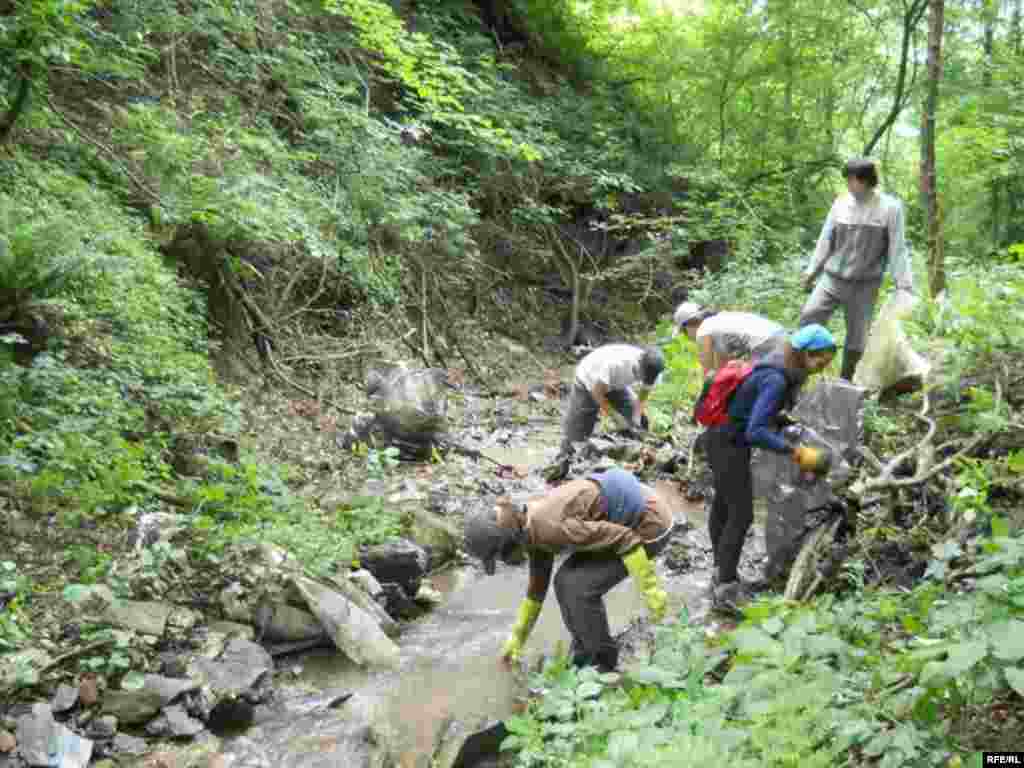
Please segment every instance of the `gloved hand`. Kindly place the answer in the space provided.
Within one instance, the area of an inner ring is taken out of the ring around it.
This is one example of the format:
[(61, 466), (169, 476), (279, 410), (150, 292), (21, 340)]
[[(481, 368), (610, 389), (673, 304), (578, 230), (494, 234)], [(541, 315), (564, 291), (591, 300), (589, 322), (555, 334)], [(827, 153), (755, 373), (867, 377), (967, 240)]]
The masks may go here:
[(659, 586), (654, 567), (643, 546), (638, 546), (622, 558), (628, 572), (635, 582), (645, 600), (651, 620), (658, 623), (664, 616), (666, 608), (667, 596), (664, 590)]
[(511, 634), (502, 649), (502, 657), (507, 661), (515, 662), (519, 660), (524, 645), (535, 625), (541, 611), (542, 603), (528, 597), (520, 603), (516, 622), (513, 626)]
[(780, 411), (776, 417), (776, 423), (781, 431), (787, 428), (797, 426), (798, 422), (794, 419), (785, 411)]
[(830, 463), (830, 457), (827, 452), (802, 443), (793, 449), (793, 458), (802, 471), (815, 473), (820, 475), (827, 473)]

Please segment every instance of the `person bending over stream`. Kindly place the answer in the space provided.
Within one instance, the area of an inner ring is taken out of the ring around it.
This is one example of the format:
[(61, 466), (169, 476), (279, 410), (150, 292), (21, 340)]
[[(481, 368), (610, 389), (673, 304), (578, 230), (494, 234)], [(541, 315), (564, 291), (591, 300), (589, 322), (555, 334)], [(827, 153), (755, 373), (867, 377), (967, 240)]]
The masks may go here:
[(603, 596), (630, 575), (644, 597), (650, 618), (656, 622), (664, 617), (667, 597), (659, 584), (653, 562), (669, 540), (674, 521), (670, 507), (663, 498), (628, 471), (615, 467), (564, 483), (537, 500), (519, 504), (503, 496), (492, 509), (466, 519), (466, 549), (483, 562), (485, 573), (493, 575), (497, 558), (507, 563), (520, 562), (524, 553), (530, 558), (527, 594), (519, 607), (517, 620), (501, 654), (506, 661), (517, 661), (536, 622), (551, 582), (555, 555), (567, 550), (572, 552), (553, 577), (555, 594), (572, 641), (570, 655), (575, 666), (594, 666), (604, 672), (616, 669), (619, 649), (611, 636)]
[[(597, 348), (582, 359), (575, 370), (575, 379), (563, 420), (563, 438), (560, 454), (570, 454), (573, 443), (586, 441), (592, 433), (600, 417), (608, 416), (610, 408), (614, 407), (628, 427), (646, 428), (646, 400), (666, 365), (662, 353), (655, 347), (641, 347), (628, 344), (609, 344)], [(640, 390), (634, 394), (633, 386)]]

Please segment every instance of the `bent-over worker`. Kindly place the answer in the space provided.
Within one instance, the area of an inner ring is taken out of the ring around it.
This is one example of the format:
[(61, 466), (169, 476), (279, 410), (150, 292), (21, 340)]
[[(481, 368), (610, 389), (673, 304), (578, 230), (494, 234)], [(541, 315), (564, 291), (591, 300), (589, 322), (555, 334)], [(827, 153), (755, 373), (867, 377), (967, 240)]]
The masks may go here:
[(609, 344), (597, 348), (584, 357), (576, 367), (574, 383), (563, 419), (563, 438), (560, 452), (568, 454), (573, 443), (585, 441), (592, 433), (599, 417), (606, 417), (613, 406), (629, 427), (646, 427), (646, 401), (665, 365), (663, 354), (656, 347), (643, 347), (627, 344)]
[(785, 339), (786, 332), (782, 325), (760, 315), (748, 312), (708, 310), (693, 302), (685, 302), (678, 307), (673, 317), (676, 328), (674, 334), (684, 333), (697, 344), (699, 359), (705, 376), (732, 360), (745, 359), (758, 360), (780, 345)]
[(517, 563), (524, 551), (529, 557), (529, 579), (526, 596), (519, 608), (515, 625), (501, 652), (506, 661), (517, 660), (538, 619), (552, 577), (555, 555), (565, 550), (572, 551), (552, 579), (562, 616), (572, 639), (570, 653), (574, 666), (595, 666), (604, 671), (612, 671), (618, 663), (618, 648), (611, 635), (603, 595), (631, 575), (646, 603), (651, 620), (660, 621), (664, 616), (667, 597), (659, 584), (653, 561), (669, 540), (674, 520), (669, 505), (650, 487), (640, 482), (633, 474), (615, 466), (563, 484), (540, 498), (521, 505), (504, 496), (493, 509), (470, 518), (466, 521), (466, 545), (469, 552), (483, 561), (485, 573), (494, 574), (496, 559)]

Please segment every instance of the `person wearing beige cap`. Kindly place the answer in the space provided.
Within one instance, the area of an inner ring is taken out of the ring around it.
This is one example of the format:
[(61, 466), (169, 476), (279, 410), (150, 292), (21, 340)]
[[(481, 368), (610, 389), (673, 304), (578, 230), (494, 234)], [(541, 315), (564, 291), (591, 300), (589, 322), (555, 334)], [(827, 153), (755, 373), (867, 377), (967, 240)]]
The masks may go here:
[[(494, 574), (497, 558), (508, 563), (520, 562), (524, 554), (529, 555), (529, 579), (527, 593), (518, 610), (517, 620), (501, 654), (506, 661), (517, 660), (537, 620), (552, 580), (564, 622), (573, 641), (569, 652), (575, 666), (595, 666), (606, 672), (616, 668), (619, 650), (611, 635), (603, 596), (628, 576), (632, 577), (646, 603), (651, 620), (660, 621), (665, 613), (667, 597), (658, 582), (653, 561), (669, 541), (674, 521), (669, 503), (625, 469), (613, 467), (561, 485), (540, 498), (523, 504), (504, 497), (491, 509), (466, 519), (466, 549), (483, 562), (485, 573)], [(552, 579), (555, 554), (572, 551)]]
[(733, 359), (760, 359), (785, 341), (786, 330), (779, 324), (755, 313), (707, 309), (694, 302), (685, 302), (676, 309), (673, 319), (675, 327), (673, 337), (684, 333), (697, 344), (699, 360), (705, 376)]

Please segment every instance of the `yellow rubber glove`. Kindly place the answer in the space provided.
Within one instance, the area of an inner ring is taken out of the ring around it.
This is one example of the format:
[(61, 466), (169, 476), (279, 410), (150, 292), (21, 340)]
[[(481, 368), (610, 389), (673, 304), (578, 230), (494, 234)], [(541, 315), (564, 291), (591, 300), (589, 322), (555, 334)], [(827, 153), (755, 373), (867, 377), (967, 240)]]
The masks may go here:
[(807, 445), (799, 445), (793, 451), (793, 458), (802, 471), (820, 474), (827, 473), (829, 466), (829, 456), (826, 452)]
[(519, 660), (523, 647), (534, 627), (541, 611), (542, 603), (528, 597), (520, 603), (516, 622), (513, 626), (511, 634), (502, 649), (502, 656), (505, 660), (514, 662)]
[(665, 614), (667, 599), (667, 595), (659, 585), (653, 564), (649, 558), (643, 546), (638, 546), (622, 558), (628, 572), (635, 582), (645, 600), (651, 620), (655, 622), (661, 621)]

